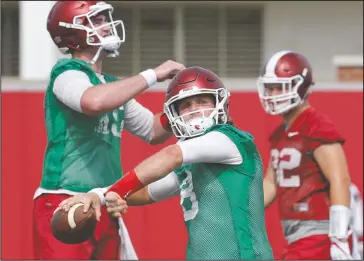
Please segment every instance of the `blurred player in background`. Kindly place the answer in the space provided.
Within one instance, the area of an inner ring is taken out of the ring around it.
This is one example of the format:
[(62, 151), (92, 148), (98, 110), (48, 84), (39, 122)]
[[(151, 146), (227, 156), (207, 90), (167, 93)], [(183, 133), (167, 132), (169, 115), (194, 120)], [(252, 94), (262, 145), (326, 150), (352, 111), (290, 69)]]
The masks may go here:
[(283, 123), (275, 129), (269, 139), (271, 144), (270, 161), (264, 181), (264, 199), (266, 208), (278, 197), (280, 218), (282, 222), (284, 234), (288, 242), (283, 255), (283, 259), (352, 259), (348, 243), (349, 229), (349, 223), (351, 218), (350, 201), (350, 178), (343, 146), (345, 139), (334, 124), (324, 115), (317, 111), (308, 103), (307, 99), (313, 84), (312, 70), (306, 58), (299, 54), (291, 51), (281, 51), (274, 54), (265, 65), (263, 73), (258, 79), (257, 84), (259, 96), (264, 109), (269, 115), (282, 115)]
[(96, 187), (106, 187), (117, 181), (122, 175), (120, 160), (120, 141), (123, 128), (147, 142), (154, 144), (160, 143), (172, 136), (167, 117), (160, 113), (156, 115), (132, 99), (139, 93), (155, 85), (157, 81), (163, 81), (170, 78), (172, 73), (185, 68), (180, 64), (169, 60), (156, 68), (142, 72), (138, 75), (121, 80), (115, 77), (102, 73), (102, 62), (105, 57), (116, 57), (121, 44), (124, 40), (124, 28), (121, 20), (114, 21), (112, 17), (113, 6), (103, 2), (91, 1), (58, 1), (48, 15), (47, 28), (53, 41), (64, 54), (71, 54), (72, 58), (59, 60), (51, 72), (48, 86), (45, 96), (45, 119), (48, 143), (45, 153), (41, 183), (34, 196), (34, 250), (36, 259), (137, 259), (124, 224), (121, 219), (110, 218), (106, 213), (98, 224), (93, 238), (81, 244), (69, 245), (57, 241), (52, 235), (50, 223), (53, 213), (61, 201), (75, 194), (88, 191)]
[(353, 184), (352, 183), (350, 187), (351, 193), (351, 202), (352, 220), (351, 224), (352, 236), (352, 255), (355, 260), (363, 260), (363, 202), (362, 197), (357, 187)]
[(117, 217), (126, 212), (126, 205), (122, 198), (126, 198), (128, 205), (141, 205), (153, 203), (179, 194), (188, 233), (187, 259), (248, 259), (273, 259), (272, 251), (267, 237), (264, 214), (263, 171), (262, 161), (252, 136), (228, 123), (229, 117), (228, 107), (229, 93), (217, 75), (200, 67), (191, 67), (180, 72), (170, 84), (166, 95), (165, 112), (168, 116), (175, 136), (180, 139), (178, 143), (167, 147), (145, 160), (106, 191), (94, 189), (94, 193), (75, 196), (62, 202), (60, 206), (67, 210), (76, 203), (83, 202), (87, 210), (90, 204), (99, 210), (101, 202), (105, 202), (104, 193), (106, 192), (106, 204), (108, 211)]

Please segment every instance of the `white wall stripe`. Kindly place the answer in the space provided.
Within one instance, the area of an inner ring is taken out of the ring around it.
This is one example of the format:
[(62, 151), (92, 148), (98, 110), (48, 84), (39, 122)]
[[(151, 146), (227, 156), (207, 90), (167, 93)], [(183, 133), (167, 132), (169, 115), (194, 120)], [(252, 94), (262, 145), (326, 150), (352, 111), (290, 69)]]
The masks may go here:
[[(24, 81), (14, 78), (2, 77), (1, 82), (1, 92), (44, 92), (47, 87), (47, 81)], [(363, 82), (319, 82), (317, 81), (315, 86), (313, 86), (313, 92), (318, 91), (356, 91), (363, 92)], [(257, 91), (256, 86), (256, 79), (248, 79), (226, 78), (221, 78), (227, 88), (232, 91), (247, 92), (253, 92)], [(166, 91), (169, 81), (167, 81), (162, 83), (158, 83), (156, 87), (146, 91)]]

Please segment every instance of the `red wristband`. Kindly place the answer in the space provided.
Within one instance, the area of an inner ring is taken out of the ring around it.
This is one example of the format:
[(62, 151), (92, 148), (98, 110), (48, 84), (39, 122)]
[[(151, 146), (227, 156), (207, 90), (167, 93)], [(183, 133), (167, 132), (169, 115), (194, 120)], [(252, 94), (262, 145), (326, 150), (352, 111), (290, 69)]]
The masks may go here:
[(132, 170), (126, 174), (118, 181), (108, 189), (108, 190), (105, 194), (108, 192), (112, 191), (117, 193), (124, 199), (128, 197), (130, 195), (143, 188), (145, 185), (141, 183), (134, 170)]
[(171, 132), (172, 132), (171, 126), (170, 125), (169, 120), (166, 114), (164, 113), (162, 113), (160, 117), (160, 122), (162, 126), (166, 131)]

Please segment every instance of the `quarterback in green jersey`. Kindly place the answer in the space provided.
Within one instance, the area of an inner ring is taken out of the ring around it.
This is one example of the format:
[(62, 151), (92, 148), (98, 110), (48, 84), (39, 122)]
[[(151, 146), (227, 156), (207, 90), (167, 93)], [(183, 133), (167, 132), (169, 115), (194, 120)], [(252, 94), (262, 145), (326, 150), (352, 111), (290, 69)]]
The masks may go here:
[(122, 220), (111, 219), (105, 214), (98, 226), (106, 229), (97, 228), (93, 238), (81, 244), (67, 245), (60, 242), (52, 235), (50, 223), (53, 212), (61, 201), (76, 194), (88, 191), (93, 188), (110, 186), (123, 176), (120, 160), (121, 133), (123, 129), (149, 143), (158, 144), (172, 136), (172, 132), (168, 129), (168, 118), (161, 113), (155, 115), (136, 101), (135, 96), (160, 81), (170, 79), (175, 72), (186, 67), (173, 61), (168, 61), (153, 69), (148, 69), (135, 76), (122, 79), (103, 73), (102, 64), (104, 57), (117, 57), (119, 47), (125, 41), (123, 21), (112, 18), (113, 6), (102, 1), (57, 1), (50, 12), (47, 21), (47, 29), (53, 41), (62, 53), (71, 55), (71, 58), (61, 59), (54, 66), (51, 71), (44, 101), (45, 122), (47, 133), (47, 146), (45, 151), (41, 183), (34, 196), (34, 247), (35, 259), (113, 259), (136, 259), (134, 249), (129, 256), (125, 246), (120, 245), (129, 238), (121, 240), (118, 231), (120, 226), (124, 226)]
[(59, 207), (68, 211), (72, 205), (80, 202), (84, 203), (86, 211), (91, 203), (97, 210), (97, 218), (100, 218), (100, 206), (106, 204), (108, 211), (116, 218), (127, 212), (127, 205), (141, 205), (156, 202), (176, 195), (180, 195), (180, 203), (183, 210), (185, 223), (188, 231), (187, 259), (249, 259), (273, 259), (272, 251), (267, 237), (264, 214), (263, 169), (261, 158), (252, 136), (248, 133), (240, 130), (229, 123), (229, 93), (217, 75), (200, 67), (190, 67), (179, 72), (169, 85), (164, 110), (168, 117), (175, 136), (179, 139), (178, 143), (167, 147), (145, 160), (108, 189), (94, 189), (87, 193), (62, 201)]

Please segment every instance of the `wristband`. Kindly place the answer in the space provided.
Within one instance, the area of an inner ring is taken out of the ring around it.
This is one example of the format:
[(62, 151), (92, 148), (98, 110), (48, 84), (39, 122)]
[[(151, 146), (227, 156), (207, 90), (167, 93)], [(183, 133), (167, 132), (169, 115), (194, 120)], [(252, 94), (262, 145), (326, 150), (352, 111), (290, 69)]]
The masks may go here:
[(104, 193), (106, 193), (107, 189), (103, 188), (95, 188), (91, 190), (87, 193), (96, 193), (99, 197), (101, 204), (101, 206), (104, 206), (105, 204), (105, 198)]
[(351, 218), (351, 210), (345, 206), (341, 205), (332, 205), (330, 208), (330, 214), (329, 237), (331, 238), (333, 237), (339, 239), (347, 239), (350, 233), (349, 230), (349, 225)]
[(149, 69), (139, 73), (139, 75), (140, 75), (144, 78), (148, 85), (148, 88), (151, 88), (155, 86), (157, 81), (157, 76), (154, 70), (153, 69)]
[(107, 192), (111, 191), (115, 192), (119, 194), (121, 198), (125, 199), (131, 194), (132, 194), (146, 186), (139, 180), (139, 179), (136, 174), (134, 170), (133, 170), (124, 175), (124, 176), (113, 185), (109, 188)]
[(162, 126), (166, 131), (171, 132), (172, 132), (172, 129), (168, 118), (166, 114), (164, 113), (162, 113), (160, 117), (160, 122)]

